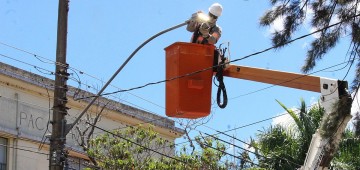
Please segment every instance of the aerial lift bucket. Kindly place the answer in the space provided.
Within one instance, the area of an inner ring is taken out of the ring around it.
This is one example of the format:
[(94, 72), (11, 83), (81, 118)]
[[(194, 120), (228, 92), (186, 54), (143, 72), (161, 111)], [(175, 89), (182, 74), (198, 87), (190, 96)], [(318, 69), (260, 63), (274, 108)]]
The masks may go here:
[(177, 42), (165, 48), (166, 54), (166, 80), (174, 79), (166, 82), (166, 115), (170, 117), (185, 118), (194, 119), (207, 116), (210, 114), (211, 106), (211, 93), (213, 69), (209, 69), (196, 73), (195, 72), (209, 68), (213, 66), (214, 54), (215, 45), (206, 45), (191, 43)]

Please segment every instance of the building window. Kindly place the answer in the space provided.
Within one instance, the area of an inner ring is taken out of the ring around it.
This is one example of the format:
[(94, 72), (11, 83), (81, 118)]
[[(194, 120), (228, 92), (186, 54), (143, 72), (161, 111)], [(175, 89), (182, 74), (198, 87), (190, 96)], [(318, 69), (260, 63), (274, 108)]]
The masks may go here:
[(7, 161), (7, 139), (5, 138), (1, 138), (0, 136), (0, 170), (6, 170), (7, 168), (7, 163), (6, 165)]

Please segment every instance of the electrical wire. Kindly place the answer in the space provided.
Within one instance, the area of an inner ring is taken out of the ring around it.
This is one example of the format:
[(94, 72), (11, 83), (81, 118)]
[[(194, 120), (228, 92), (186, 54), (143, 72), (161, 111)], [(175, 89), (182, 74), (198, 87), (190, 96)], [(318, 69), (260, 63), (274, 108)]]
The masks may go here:
[[(208, 126), (204, 125), (205, 126), (208, 128), (212, 129), (212, 130), (216, 131), (216, 132), (231, 138), (241, 142), (242, 143), (255, 148), (259, 150), (261, 150), (261, 149), (254, 146), (246, 142), (235, 137), (229, 135), (223, 132), (217, 130)], [(300, 167), (301, 165), (298, 164), (294, 162), (284, 158), (276, 155), (274, 153), (274, 156), (285, 161), (292, 163), (292, 164)], [(238, 146), (237, 147), (246, 151), (254, 154), (258, 156), (262, 157), (266, 159), (268, 159), (267, 157), (260, 155), (257, 153), (251, 151), (242, 147)], [(216, 137), (214, 135), (210, 135), (207, 133), (205, 133), (205, 134), (214, 138), (222, 141), (235, 146), (237, 145), (233, 144), (232, 144)]]
[[(119, 93), (131, 91), (147, 87), (148, 86), (155, 85), (166, 82), (171, 81), (185, 77), (191, 76), (205, 71), (210, 70), (218, 66), (221, 66), (221, 64), (218, 65), (206, 68), (196, 71), (182, 75), (178, 76), (172, 78), (154, 82), (144, 84), (144, 85), (139, 86), (127, 89), (115, 91), (114, 92), (104, 93), (100, 95), (90, 96), (84, 98), (92, 98), (102, 96)], [(346, 21), (341, 21), (336, 23), (335, 23), (321, 29), (312, 32), (308, 34), (303, 35), (296, 38), (288, 41), (282, 44), (275, 45), (273, 46), (257, 52), (253, 53), (237, 59), (232, 60), (223, 64), (224, 65), (238, 61), (240, 61), (266, 52), (284, 45), (290, 44), (291, 43), (309, 36), (315, 34), (324, 30), (340, 24)], [(360, 14), (351, 17), (349, 18), (354, 18), (360, 16)], [(308, 73), (304, 76), (309, 75)]]
[[(304, 35), (289, 41), (284, 44), (287, 44), (291, 43), (297, 40), (308, 36), (314, 34), (323, 30), (339, 24), (345, 21), (340, 21), (340, 22), (330, 25), (329, 26), (319, 30), (313, 32), (309, 34)], [(233, 60), (228, 63), (238, 61), (252, 56), (257, 55), (264, 52), (268, 51), (277, 47), (278, 46), (274, 46), (269, 48), (268, 48), (262, 51), (257, 52), (246, 56), (239, 59)], [(145, 87), (149, 85), (155, 84), (159, 84), (156, 82), (154, 83), (149, 83), (143, 86), (135, 87), (137, 88), (133, 88), (126, 90), (122, 90), (116, 92), (123, 92), (132, 90)], [(101, 94), (104, 95), (109, 95), (109, 93), (105, 94)], [(360, 15), (358, 15), (353, 16), (356, 17)], [(91, 97), (95, 97), (97, 96), (93, 96)], [(180, 78), (182, 77), (177, 77)], [(2, 44), (4, 44), (3, 42)], [(228, 64), (227, 62), (226, 64)], [(162, 80), (161, 82), (163, 82)], [(114, 93), (113, 91), (112, 93)]]
[(214, 146), (208, 145), (206, 142), (202, 143), (208, 147), (221, 152), (224, 154), (226, 154), (238, 159), (242, 160), (246, 162), (248, 162), (252, 164), (256, 165), (261, 168), (262, 167), (258, 164), (243, 158), (239, 156), (237, 156), (233, 154), (223, 151), (213, 147)]
[(171, 156), (167, 155), (164, 154), (160, 152), (147, 147), (140, 144), (131, 140), (121, 136), (112, 132), (97, 126), (91, 123), (87, 122), (84, 122), (87, 124), (94, 127), (107, 133), (120, 138), (126, 141), (136, 145), (153, 152), (165, 157), (172, 159), (176, 161), (181, 162), (187, 164), (188, 164), (188, 163)]
[[(295, 40), (297, 39), (294, 39), (294, 40), (287, 42), (289, 43), (294, 41)], [(244, 57), (250, 57), (251, 55), (247, 56)], [(316, 32), (316, 31), (310, 34), (310, 35)], [(235, 60), (231, 62), (237, 61), (239, 60)], [(336, 25), (338, 24), (334, 24), (332, 26)], [(265, 50), (262, 51), (265, 52)], [(35, 57), (37, 56), (35, 55), (34, 55)], [(266, 50), (268, 50), (267, 48)], [(330, 26), (329, 25), (329, 27), (330, 27)], [(300, 36), (300, 38), (301, 38), (301, 37)], [(255, 52), (255, 54), (256, 54), (256, 53)], [(35, 66), (35, 68), (36, 68), (36, 67)]]
[[(149, 123), (149, 122), (144, 122), (140, 124)], [(160, 118), (158, 120), (165, 119), (162, 117), (162, 118)], [(155, 120), (151, 120), (150, 122), (156, 121)], [(322, 69), (322, 70), (325, 70), (325, 69)], [(327, 68), (326, 68), (327, 69)], [(321, 70), (320, 70), (321, 71)], [(318, 71), (317, 72), (318, 72)]]
[[(259, 121), (245, 125), (238, 127), (225, 131), (222, 132), (208, 126), (204, 125), (203, 126), (213, 130), (217, 132), (217, 133), (210, 135), (206, 133), (204, 134), (208, 135), (204, 137), (219, 135), (217, 134), (224, 134), (229, 137), (233, 139), (235, 139), (241, 142), (250, 146), (251, 146), (250, 144), (245, 142), (241, 140), (231, 136), (225, 133), (227, 132), (235, 130), (249, 126), (256, 124), (272, 119), (282, 116), (288, 115), (288, 113), (284, 113), (284, 114), (279, 115), (269, 118)], [(279, 158), (288, 162), (291, 162), (296, 165), (299, 165), (295, 163), (282, 157), (275, 155), (273, 155)], [(195, 139), (189, 139), (189, 141), (187, 141), (180, 143), (174, 145), (176, 146), (182, 144), (187, 143), (191, 141), (195, 141)], [(244, 150), (248, 150), (247, 149), (237, 146), (240, 148)], [(196, 129), (194, 130), (196, 130), (201, 133), (203, 133), (202, 132)], [(309, 108), (314, 106), (308, 106)], [(262, 150), (258, 148), (256, 148), (259, 150)], [(254, 147), (253, 145), (252, 147)], [(251, 151), (250, 153), (252, 153)]]
[[(265, 119), (264, 120), (253, 123), (246, 125), (233, 129), (234, 130), (246, 127), (252, 125), (256, 124), (257, 123), (258, 123), (271, 119), (281, 116), (285, 115), (284, 113), (283, 115), (279, 115), (271, 118)], [(175, 146), (178, 145), (183, 144), (181, 143), (177, 144), (175, 144)], [(203, 125), (206, 127), (209, 127), (207, 126)], [(196, 130), (200, 132), (202, 131)], [(40, 106), (39, 106), (37, 107), (42, 107)], [(87, 124), (89, 124), (88, 121)], [(217, 135), (215, 134), (214, 134), (212, 135)], [(186, 142), (185, 142), (183, 143), (188, 143)], [(169, 144), (168, 148), (170, 146)], [(224, 133), (223, 131), (222, 134)], [(207, 135), (209, 136), (208, 133)], [(3, 95), (2, 97), (4, 97)], [(22, 102), (21, 100), (20, 102)]]
[(146, 40), (133, 51), (123, 63), (115, 72), (111, 77), (99, 91), (96, 95), (96, 96), (92, 98), (92, 99), (89, 103), (84, 109), (79, 116), (73, 123), (69, 125), (69, 129), (71, 130), (75, 125), (87, 111), (95, 101), (98, 97), (100, 97), (109, 84), (113, 81), (118, 74), (127, 64), (134, 56), (138, 51), (148, 43), (157, 37), (163, 34), (173, 30), (181, 27), (187, 24), (187, 20), (186, 22), (179, 24), (164, 30), (157, 33)]
[(0, 146), (11, 148), (15, 149), (29, 152), (34, 153), (45, 155), (49, 155), (49, 154), (36, 151), (28, 150), (30, 149), (25, 149), (13, 146), (2, 144), (0, 144)]
[[(154, 119), (146, 123), (152, 122), (156, 122), (155, 121), (163, 119), (167, 119), (168, 118), (159, 115), (153, 112), (149, 111), (151, 113), (155, 115), (157, 115), (161, 117), (158, 119)], [(36, 67), (37, 67), (46, 71), (50, 72), (50, 71), (34, 65), (32, 65), (28, 63), (18, 60), (15, 59), (17, 61), (22, 62), (22, 63)], [(50, 86), (47, 84), (40, 81), (37, 82), (43, 84), (46, 89), (48, 89), (47, 86)], [(11, 59), (14, 59), (14, 58), (4, 55), (2, 56), (4, 56)], [(55, 98), (51, 98), (48, 92), (48, 96), (49, 100)], [(132, 105), (136, 106), (136, 105), (126, 101), (124, 101), (131, 104)], [(49, 108), (45, 108), (49, 110), (50, 113), (51, 109)], [(144, 123), (140, 123), (137, 125), (145, 124), (145, 122)], [(44, 135), (46, 134), (46, 132), (45, 130), (43, 137), (44, 139)], [(76, 118), (76, 114), (75, 116), (72, 117)], [(53, 85), (51, 84), (50, 84), (51, 87)], [(64, 99), (60, 99), (58, 100), (62, 100)], [(66, 112), (65, 112), (66, 114), (68, 113)], [(49, 123), (50, 122), (46, 123), (49, 124)], [(43, 146), (38, 146), (41, 147)], [(39, 107), (41, 107), (40, 105)], [(118, 108), (117, 106), (116, 108)], [(141, 108), (140, 106), (139, 108)]]
[[(50, 75), (58, 75), (53, 72), (38, 66), (22, 61), (6, 55), (0, 54), (0, 56), (1, 56), (17, 61), (22, 63), (33, 67), (41, 73), (43, 74)], [(122, 99), (119, 97), (112, 95), (111, 95), (112, 97), (117, 98), (121, 101), (125, 103), (127, 103), (131, 105), (142, 109), (150, 112), (152, 112), (135, 104)], [(90, 85), (83, 83), (75, 78), (71, 77), (70, 76), (70, 80), (72, 80), (78, 83), (79, 85), (78, 89), (80, 90), (79, 87), (81, 87), (81, 84), (91, 88), (95, 90), (96, 90), (95, 88), (90, 86)], [(48, 85), (44, 83), (41, 83), (45, 85), (45, 87), (46, 89)], [(51, 84), (48, 86), (54, 86), (54, 89), (56, 86), (52, 84)], [(58, 88), (63, 88), (62, 86)], [(76, 100), (75, 96), (74, 99), (75, 100)], [(60, 99), (58, 100), (62, 100), (64, 99)], [(50, 73), (45, 73), (48, 72)], [(59, 75), (62, 76), (64, 75)], [(77, 76), (77, 73), (76, 74)]]
[[(295, 38), (294, 40), (287, 42), (290, 43), (296, 40)], [(238, 60), (240, 59), (236, 60), (231, 61), (231, 62), (238, 61), (240, 61)], [(310, 34), (310, 35), (314, 33), (319, 31), (320, 30), (316, 31)], [(339, 23), (331, 25), (332, 26), (339, 24), (340, 22)], [(247, 58), (251, 56), (251, 55), (247, 56), (244, 56)], [(241, 59), (246, 59), (244, 57)], [(357, 16), (358, 16), (358, 15), (357, 14)], [(330, 26), (329, 25), (329, 27), (330, 27)], [(265, 50), (264, 51), (265, 53)], [(256, 53), (256, 55), (257, 55), (257, 54)], [(150, 84), (151, 84), (151, 83), (150, 82)]]
[[(322, 69), (313, 72), (302, 76), (297, 77), (293, 79), (282, 82), (278, 84), (277, 85), (281, 85), (281, 84), (290, 82), (297, 79), (319, 72), (335, 67), (336, 67), (345, 63), (347, 63), (350, 61), (341, 63)], [(283, 114), (266, 119), (255, 122), (244, 126), (239, 127), (222, 132), (224, 133), (229, 132), (235, 130), (249, 126), (263, 122), (269, 120), (274, 119), (274, 118), (282, 116), (287, 115), (286, 113), (284, 114)], [(143, 124), (152, 122), (157, 120), (161, 120), (163, 118), (158, 118), (160, 119), (155, 119), (148, 122), (143, 122), (132, 126), (135, 126)], [(253, 93), (262, 91), (270, 88), (276, 86), (276, 85), (272, 85), (272, 86), (258, 90), (254, 92), (251, 92), (251, 94)], [(217, 134), (213, 134), (215, 135), (219, 134), (218, 132)], [(233, 99), (235, 99), (234, 98), (230, 98)], [(236, 98), (238, 97), (234, 97)]]
[(268, 86), (267, 87), (252, 91), (253, 92), (249, 92), (235, 97), (230, 98), (230, 99), (234, 99), (245, 96), (256, 93), (262, 91), (269, 89), (276, 86), (282, 85), (282, 84), (290, 82), (295, 80), (298, 79), (314, 74), (331, 68), (336, 67), (343, 64), (348, 63), (348, 61), (345, 61), (347, 62), (343, 62), (332, 66), (327, 67), (323, 69), (306, 74), (299, 76), (289, 80), (285, 81), (275, 84)]
[[(109, 131), (95, 125), (88, 122), (85, 122), (91, 126), (95, 126), (94, 127), (103, 131), (114, 136), (116, 136), (131, 143), (144, 148), (151, 151), (156, 153), (158, 154), (174, 160), (180, 162), (187, 164), (189, 164), (188, 163), (178, 159), (174, 157), (169, 156), (157, 151), (142, 145), (131, 140), (121, 136)], [(258, 166), (261, 166), (257, 164), (248, 160), (244, 159), (240, 157), (226, 152), (213, 147), (209, 145), (205, 143), (202, 143), (208, 147), (221, 152), (224, 154), (226, 154), (238, 159), (243, 160), (247, 162), (249, 162)], [(162, 148), (157, 148), (160, 149)]]
[(50, 134), (49, 128), (51, 113), (51, 103), (50, 94), (48, 88), (46, 88), (48, 96), (48, 108), (49, 106), (48, 111), (49, 111), (48, 115), (48, 118), (45, 132), (44, 132), (39, 146), (38, 149), (40, 151), (44, 145), (46, 141), (46, 137), (45, 137), (47, 132), (49, 132)]
[[(306, 76), (319, 72), (335, 67), (336, 67), (345, 63), (347, 63), (348, 62), (345, 62), (338, 64), (322, 69), (319, 70), (302, 76), (297, 77), (293, 79), (282, 82), (276, 85), (272, 85), (268, 87), (251, 92), (241, 96), (238, 96), (230, 99), (233, 99), (247, 95), (255, 93), (262, 91), (263, 91), (272, 87), (286, 83), (290, 82), (303, 77)], [(271, 118), (259, 121), (254, 123), (255, 124), (260, 123), (267, 120), (275, 118), (281, 116), (285, 115), (287, 114), (282, 114), (284, 115), (275, 116)], [(160, 118), (158, 119), (154, 119), (148, 122), (139, 123), (138, 125), (149, 123), (150, 123), (154, 121), (163, 119), (164, 118)], [(238, 129), (239, 128), (237, 128), (230, 130), (226, 131), (226, 132)], [(248, 125), (249, 126), (252, 124)], [(133, 125), (136, 126), (137, 126), (137, 125)]]
[[(279, 117), (287, 115), (287, 113), (286, 113), (284, 114), (283, 114), (272, 117), (265, 119), (255, 122), (251, 123), (241, 126), (225, 131), (222, 132), (225, 133), (236, 130), (250, 126), (263, 122)], [(190, 141), (186, 141), (184, 142), (183, 142), (175, 144), (175, 146), (176, 146), (187, 143)], [(216, 134), (211, 134), (214, 136), (222, 133), (214, 133)], [(195, 139), (190, 139), (191, 141), (195, 141)], [(171, 147), (169, 146), (164, 146), (167, 147)], [(196, 130), (200, 132), (202, 131)]]
[[(261, 157), (265, 158), (266, 159), (270, 159), (266, 157), (254, 152), (239, 146), (224, 140), (217, 137), (213, 135), (211, 135), (207, 133), (205, 133), (206, 135), (217, 140), (221, 141), (225, 143), (241, 149), (250, 153), (254, 153), (253, 154), (258, 156)], [(250, 144), (249, 145), (250, 147)]]
[[(57, 62), (41, 56), (31, 52), (19, 48), (5, 43), (0, 41), (0, 44), (14, 49), (29, 54), (34, 57), (40, 61), (44, 63), (51, 64), (53, 64), (61, 66), (65, 66), (64, 64), (60, 63)], [(69, 69), (71, 69), (79, 78), (78, 73), (84, 75), (88, 76), (89, 77), (99, 81), (103, 83), (105, 83), (106, 82), (96, 77), (78, 69), (73, 67), (69, 67)], [(165, 108), (149, 100), (135, 94), (128, 92), (127, 93), (133, 96), (149, 103), (155, 106), (162, 108)], [(122, 88), (116, 86), (112, 84), (109, 85), (115, 88), (120, 89)], [(44, 61), (45, 60), (47, 61)]]

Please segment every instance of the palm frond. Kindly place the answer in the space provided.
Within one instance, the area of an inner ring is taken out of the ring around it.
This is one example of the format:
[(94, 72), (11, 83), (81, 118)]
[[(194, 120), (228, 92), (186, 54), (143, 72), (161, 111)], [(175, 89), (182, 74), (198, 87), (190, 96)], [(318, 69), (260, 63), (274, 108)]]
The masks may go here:
[(292, 118), (295, 122), (300, 131), (303, 131), (304, 129), (304, 127), (299, 118), (297, 114), (292, 110), (287, 108), (284, 104), (277, 100), (276, 100), (279, 104), (279, 105), (285, 109), (286, 111)]

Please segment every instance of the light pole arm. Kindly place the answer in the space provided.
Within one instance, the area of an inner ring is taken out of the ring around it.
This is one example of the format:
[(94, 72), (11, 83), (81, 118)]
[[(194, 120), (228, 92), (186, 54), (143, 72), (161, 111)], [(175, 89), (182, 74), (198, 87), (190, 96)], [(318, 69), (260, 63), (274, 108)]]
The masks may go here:
[(88, 110), (91, 106), (101, 95), (108, 86), (112, 81), (125, 66), (140, 49), (148, 43), (157, 37), (163, 34), (173, 30), (181, 27), (187, 24), (189, 22), (187, 21), (169, 28), (162, 31), (154, 35), (145, 41), (132, 52), (131, 54), (118, 69), (113, 75), (106, 83), (97, 94), (93, 98), (76, 119), (73, 123), (67, 125), (65, 135), (69, 133), (72, 128), (78, 123), (81, 118)]

